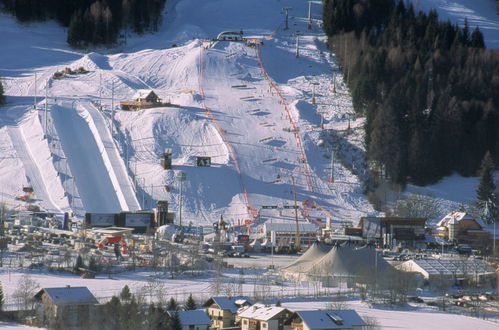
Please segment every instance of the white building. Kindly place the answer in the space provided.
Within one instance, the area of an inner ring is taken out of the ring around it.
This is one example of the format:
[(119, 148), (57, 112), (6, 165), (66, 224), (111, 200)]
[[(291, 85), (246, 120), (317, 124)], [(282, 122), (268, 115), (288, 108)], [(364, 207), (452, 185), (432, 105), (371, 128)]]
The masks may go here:
[(436, 281), (446, 280), (450, 283), (461, 282), (465, 281), (474, 283), (491, 281), (495, 279), (496, 275), (493, 267), (487, 264), (484, 260), (476, 259), (423, 259), (419, 260), (409, 260), (395, 267), (402, 271), (419, 273), (423, 278), (431, 284)]
[(219, 41), (241, 41), (243, 40), (241, 32), (225, 31), (218, 34), (217, 39)]
[(292, 312), (285, 308), (260, 304), (256, 304), (240, 310), (238, 313), (238, 319), (240, 319), (241, 330), (259, 329), (262, 330), (279, 330), (283, 329), (284, 323), (292, 314)]

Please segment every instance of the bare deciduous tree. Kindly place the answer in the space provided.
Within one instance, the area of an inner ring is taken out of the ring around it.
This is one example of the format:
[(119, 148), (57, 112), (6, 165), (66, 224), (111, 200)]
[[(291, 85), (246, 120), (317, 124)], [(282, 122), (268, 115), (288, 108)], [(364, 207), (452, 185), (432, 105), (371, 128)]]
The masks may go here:
[(394, 207), (388, 213), (396, 216), (403, 217), (422, 218), (426, 218), (431, 219), (439, 217), (441, 214), (441, 202), (437, 199), (432, 196), (428, 195), (412, 194), (408, 194), (402, 199), (396, 201)]
[(34, 301), (34, 297), (39, 287), (39, 283), (31, 278), (30, 274), (26, 274), (19, 279), (18, 284), (15, 290), (12, 295), (12, 296), (17, 302), (20, 308), (24, 310), (29, 310), (33, 308)]

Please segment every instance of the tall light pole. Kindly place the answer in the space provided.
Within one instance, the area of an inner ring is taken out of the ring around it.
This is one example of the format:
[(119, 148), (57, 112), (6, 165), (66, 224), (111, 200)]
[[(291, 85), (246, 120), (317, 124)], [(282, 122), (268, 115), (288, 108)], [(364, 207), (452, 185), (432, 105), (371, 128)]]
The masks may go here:
[(49, 137), (48, 136), (48, 86), (49, 80), (47, 80), (45, 88), (45, 138)]
[(319, 83), (317, 82), (311, 82), (311, 83), (313, 87), (312, 103), (313, 104), (317, 103), (316, 102), (315, 93), (315, 89), (317, 85), (318, 87)]
[(290, 7), (285, 7), (281, 9), (285, 12), (285, 25), (284, 30), (285, 30), (289, 29), (288, 24), (288, 19), (289, 15), (288, 14), (289, 10), (293, 9)]
[(183, 193), (183, 183), (186, 179), (186, 175), (185, 172), (181, 171), (179, 171), (177, 175), (177, 178), (180, 182), (180, 192), (179, 211), (179, 225), (181, 229), (182, 227), (182, 211)]
[(295, 32), (296, 40), (296, 52), (295, 57), (299, 58), (299, 37), (301, 34), (300, 30)]
[(37, 97), (37, 74), (35, 71), (35, 80), (34, 87), (35, 89), (34, 94), (34, 108), (36, 111)]
[(112, 83), (112, 96), (111, 113), (111, 136), (113, 139), (114, 135), (114, 80)]
[(296, 192), (295, 181), (294, 176), (291, 176), (293, 188), (294, 208), (295, 213), (296, 229), (296, 243), (295, 243), (297, 251), (299, 251), (301, 248), (301, 243), (299, 226), (298, 217), (298, 210), (296, 196)]
[(332, 147), (331, 156), (331, 172), (330, 183), (334, 183), (334, 150)]
[(312, 25), (311, 10), (311, 6), (312, 2), (310, 1), (308, 1), (308, 26), (307, 24), (308, 29), (311, 29)]

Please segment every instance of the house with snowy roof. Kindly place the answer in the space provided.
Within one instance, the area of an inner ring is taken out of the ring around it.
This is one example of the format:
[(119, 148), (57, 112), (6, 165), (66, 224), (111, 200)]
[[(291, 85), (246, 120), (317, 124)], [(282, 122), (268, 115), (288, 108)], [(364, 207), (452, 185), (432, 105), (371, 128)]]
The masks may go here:
[(485, 225), (481, 219), (474, 217), (463, 211), (452, 211), (438, 222), (436, 230), (436, 236), (458, 244), (467, 244), (473, 248), (478, 249), (485, 249), (490, 246), (491, 238), (492, 240), (491, 233), (484, 229)]
[(237, 296), (233, 297), (212, 297), (204, 304), (207, 308), (208, 314), (212, 321), (212, 327), (220, 329), (221, 328), (232, 327), (235, 323), (238, 310), (243, 307), (248, 306), (253, 304), (252, 300), (248, 297), (244, 296)]
[(284, 327), (284, 322), (291, 316), (292, 312), (285, 308), (261, 304), (254, 304), (238, 311), (238, 319), (240, 319), (240, 324), (241, 330), (253, 330), (257, 329), (264, 330), (282, 330)]
[(68, 285), (67, 287), (47, 288), (41, 289), (34, 297), (35, 302), (37, 302), (36, 311), (37, 318), (41, 324), (46, 324), (55, 321), (64, 326), (65, 329), (78, 329), (83, 328), (87, 325), (90, 325), (96, 314), (96, 308), (99, 303), (87, 287), (72, 287)]
[(146, 89), (140, 89), (136, 91), (133, 97), (133, 101), (121, 101), (120, 104), (122, 110), (137, 110), (156, 107), (163, 105), (161, 98), (152, 90)]
[(168, 311), (168, 316), (171, 318), (175, 312), (178, 313), (182, 330), (208, 330), (212, 322), (206, 313), (202, 310), (188, 310), (186, 311)]
[(355, 310), (311, 310), (307, 311), (295, 311), (290, 318), (285, 322), (285, 326), (289, 326), (293, 330), (322, 330), (345, 329), (361, 329), (367, 325), (365, 321), (361, 318)]

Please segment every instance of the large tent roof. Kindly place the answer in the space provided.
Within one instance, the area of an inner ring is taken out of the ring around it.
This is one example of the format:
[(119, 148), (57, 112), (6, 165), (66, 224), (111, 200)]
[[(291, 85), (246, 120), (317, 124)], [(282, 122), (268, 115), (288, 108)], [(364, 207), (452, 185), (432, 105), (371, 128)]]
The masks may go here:
[(307, 251), (294, 262), (288, 266), (282, 269), (289, 272), (296, 272), (303, 273), (307, 271), (313, 264), (315, 262), (325, 255), (331, 250), (332, 246), (330, 246), (316, 242), (314, 242), (307, 250)]
[[(341, 276), (357, 276), (375, 274), (375, 272), (381, 272), (392, 268), (376, 251), (372, 246), (357, 247), (351, 244), (345, 243), (345, 244), (332, 246), (329, 251), (321, 256), (317, 253), (318, 247), (308, 255), (311, 260), (298, 263), (301, 258), (291, 265), (283, 269), (283, 273), (298, 275), (305, 275), (308, 277)], [(317, 255), (315, 259), (311, 256)]]

